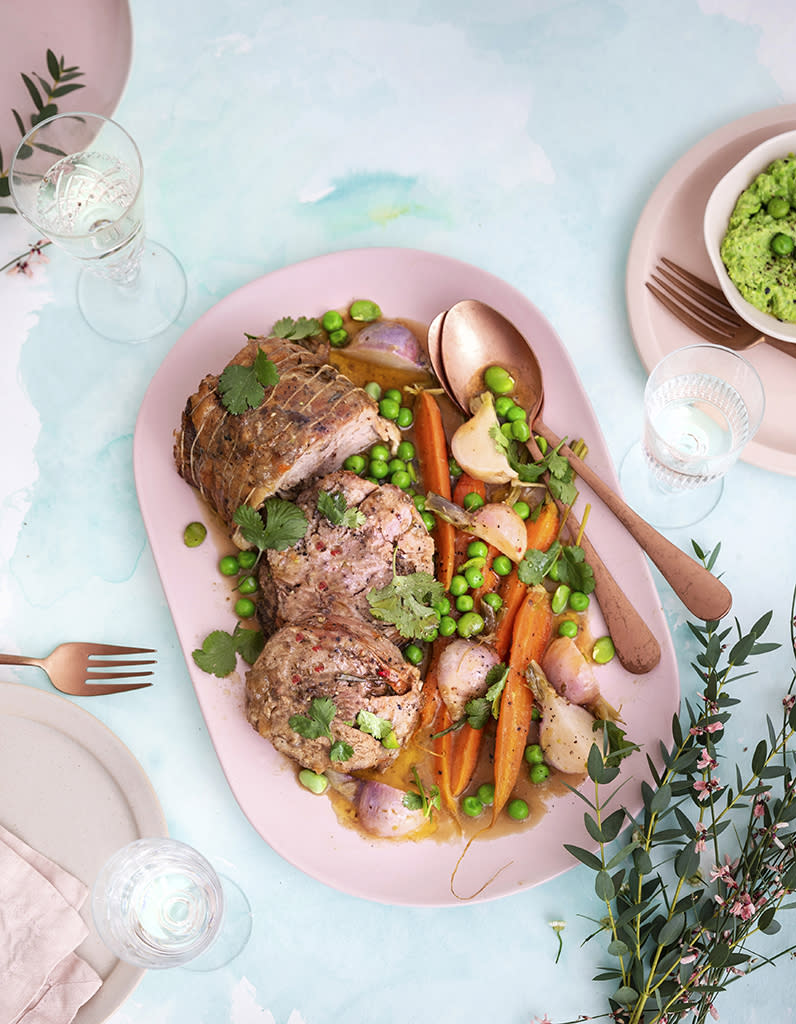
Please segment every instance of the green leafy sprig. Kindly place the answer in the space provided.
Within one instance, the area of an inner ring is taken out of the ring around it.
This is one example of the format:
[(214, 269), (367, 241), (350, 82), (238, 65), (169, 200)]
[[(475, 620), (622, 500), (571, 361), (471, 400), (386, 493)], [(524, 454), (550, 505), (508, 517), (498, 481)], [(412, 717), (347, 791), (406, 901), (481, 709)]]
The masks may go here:
[(335, 739), (331, 730), (331, 726), (336, 714), (336, 705), (329, 697), (317, 697), (312, 699), (307, 715), (297, 714), (291, 715), (288, 720), (289, 726), (299, 735), (308, 739), (327, 738), (330, 743), (329, 757), (332, 762), (342, 762), (350, 759), (354, 752), (352, 746), (341, 739)]
[[(75, 80), (85, 74), (76, 66), (67, 67), (63, 55), (59, 59), (51, 49), (46, 50), (46, 62), (49, 79), (33, 71), (30, 75), (21, 72), (21, 77), (35, 109), (28, 117), (28, 125), (16, 109), (11, 110), (21, 137), (24, 137), (30, 129), (42, 121), (58, 113), (58, 107), (55, 100), (84, 87), (84, 83)], [(4, 164), (3, 155), (0, 150), (0, 200), (10, 197), (8, 170)], [(55, 156), (67, 155), (53, 147), (33, 141), (32, 146), (50, 152)], [(28, 159), (33, 153), (31, 146), (24, 146), (19, 153), (19, 159)], [(0, 214), (13, 214), (17, 212), (13, 206), (0, 204)]]
[[(598, 845), (597, 853), (570, 844), (565, 848), (595, 874), (594, 889), (604, 908), (592, 936), (606, 935), (609, 961), (594, 978), (610, 985), (609, 1012), (601, 1016), (626, 1024), (663, 1024), (687, 1017), (699, 1024), (716, 1015), (714, 1000), (729, 984), (795, 950), (793, 945), (773, 955), (755, 952), (755, 936), (778, 933), (784, 911), (796, 907), (790, 896), (796, 885), (796, 781), (792, 743), (796, 726), (795, 674), (783, 697), (780, 724), (766, 718), (766, 735), (755, 744), (748, 766), (731, 771), (720, 750), (727, 723), (740, 700), (730, 689), (754, 673), (747, 668), (749, 661), (780, 646), (761, 640), (773, 617), (769, 611), (746, 632), (715, 621), (688, 625), (701, 648), (692, 666), (703, 684), (698, 706), (686, 702), (684, 711), (672, 719), (670, 747), (661, 743), (661, 768), (647, 755), (652, 783), (641, 783), (642, 809), (635, 817), (622, 806), (609, 810), (620, 787), (607, 790), (619, 777), (617, 755), (604, 756), (596, 744), (588, 757), (588, 774), (595, 787), (593, 799), (578, 793), (589, 807), (584, 819), (587, 830)], [(695, 543), (695, 554), (711, 569), (720, 547), (708, 558)], [(791, 611), (791, 641), (795, 645), (796, 590)]]

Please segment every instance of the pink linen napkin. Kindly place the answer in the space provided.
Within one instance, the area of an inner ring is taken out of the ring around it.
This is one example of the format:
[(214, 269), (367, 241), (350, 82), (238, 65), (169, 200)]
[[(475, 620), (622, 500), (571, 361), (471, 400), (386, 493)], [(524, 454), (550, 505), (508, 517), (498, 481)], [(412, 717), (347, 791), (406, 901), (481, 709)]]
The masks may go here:
[(101, 987), (101, 977), (73, 952), (89, 932), (78, 911), (88, 895), (83, 883), (0, 826), (0, 993), (0, 1024), (70, 1024), (79, 1008)]

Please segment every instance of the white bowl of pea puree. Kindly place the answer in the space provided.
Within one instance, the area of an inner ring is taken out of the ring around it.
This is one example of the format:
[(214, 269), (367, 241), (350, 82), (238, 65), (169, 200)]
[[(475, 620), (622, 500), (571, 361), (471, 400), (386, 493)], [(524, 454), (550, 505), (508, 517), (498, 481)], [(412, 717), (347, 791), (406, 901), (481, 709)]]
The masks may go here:
[(704, 218), (704, 240), (718, 281), (729, 303), (744, 320), (753, 325), (764, 335), (796, 343), (796, 130), (770, 138), (753, 149), (727, 172), (714, 188), (707, 203)]

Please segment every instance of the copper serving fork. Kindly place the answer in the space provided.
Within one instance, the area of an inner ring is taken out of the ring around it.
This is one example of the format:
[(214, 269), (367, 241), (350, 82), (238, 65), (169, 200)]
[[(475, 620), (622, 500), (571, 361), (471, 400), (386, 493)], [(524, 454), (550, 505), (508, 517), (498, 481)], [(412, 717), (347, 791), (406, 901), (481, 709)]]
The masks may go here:
[(647, 281), (646, 286), (652, 293), (671, 313), (703, 339), (739, 351), (764, 343), (796, 358), (796, 344), (761, 335), (758, 329), (745, 322), (730, 305), (720, 289), (681, 267), (667, 258), (662, 257), (651, 282)]
[(53, 686), (61, 692), (76, 696), (103, 695), (146, 687), (152, 683), (97, 684), (94, 680), (109, 679), (122, 679), (153, 675), (152, 671), (95, 671), (95, 669), (126, 669), (131, 666), (154, 665), (156, 660), (109, 660), (104, 656), (156, 653), (153, 649), (89, 643), (70, 642), (58, 645), (48, 657), (41, 659), (0, 653), (0, 665), (31, 665), (43, 669), (48, 676)]

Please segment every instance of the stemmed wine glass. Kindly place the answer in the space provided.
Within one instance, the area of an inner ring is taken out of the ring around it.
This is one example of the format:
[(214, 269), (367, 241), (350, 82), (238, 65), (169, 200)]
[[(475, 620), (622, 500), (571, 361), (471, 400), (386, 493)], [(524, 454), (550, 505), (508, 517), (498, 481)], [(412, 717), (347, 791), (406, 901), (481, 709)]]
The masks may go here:
[(764, 388), (757, 372), (748, 360), (733, 350), (714, 344), (696, 344), (669, 353), (654, 368), (645, 386), (643, 438), (629, 450), (620, 467), (620, 482), (628, 503), (649, 522), (659, 528), (687, 527), (703, 519), (717, 504), (723, 491), (724, 477), (760, 426), (765, 406)]
[(168, 249), (144, 237), (143, 165), (135, 140), (117, 123), (100, 115), (80, 112), (59, 114), (39, 122), (23, 137), (14, 155), (9, 172), (10, 193), (19, 212), (36, 230), (84, 265), (78, 281), (78, 305), (86, 321), (101, 335), (114, 341), (139, 342), (155, 336), (175, 321), (183, 308), (186, 292), (185, 274), (179, 262)]
[(136, 840), (114, 853), (99, 872), (92, 889), (91, 906), (95, 926), (102, 941), (121, 960), (146, 968), (184, 967), (199, 971), (214, 970), (230, 962), (246, 946), (252, 927), (251, 909), (243, 891), (229, 878), (219, 875), (205, 857), (189, 845), (171, 838), (153, 837)]

